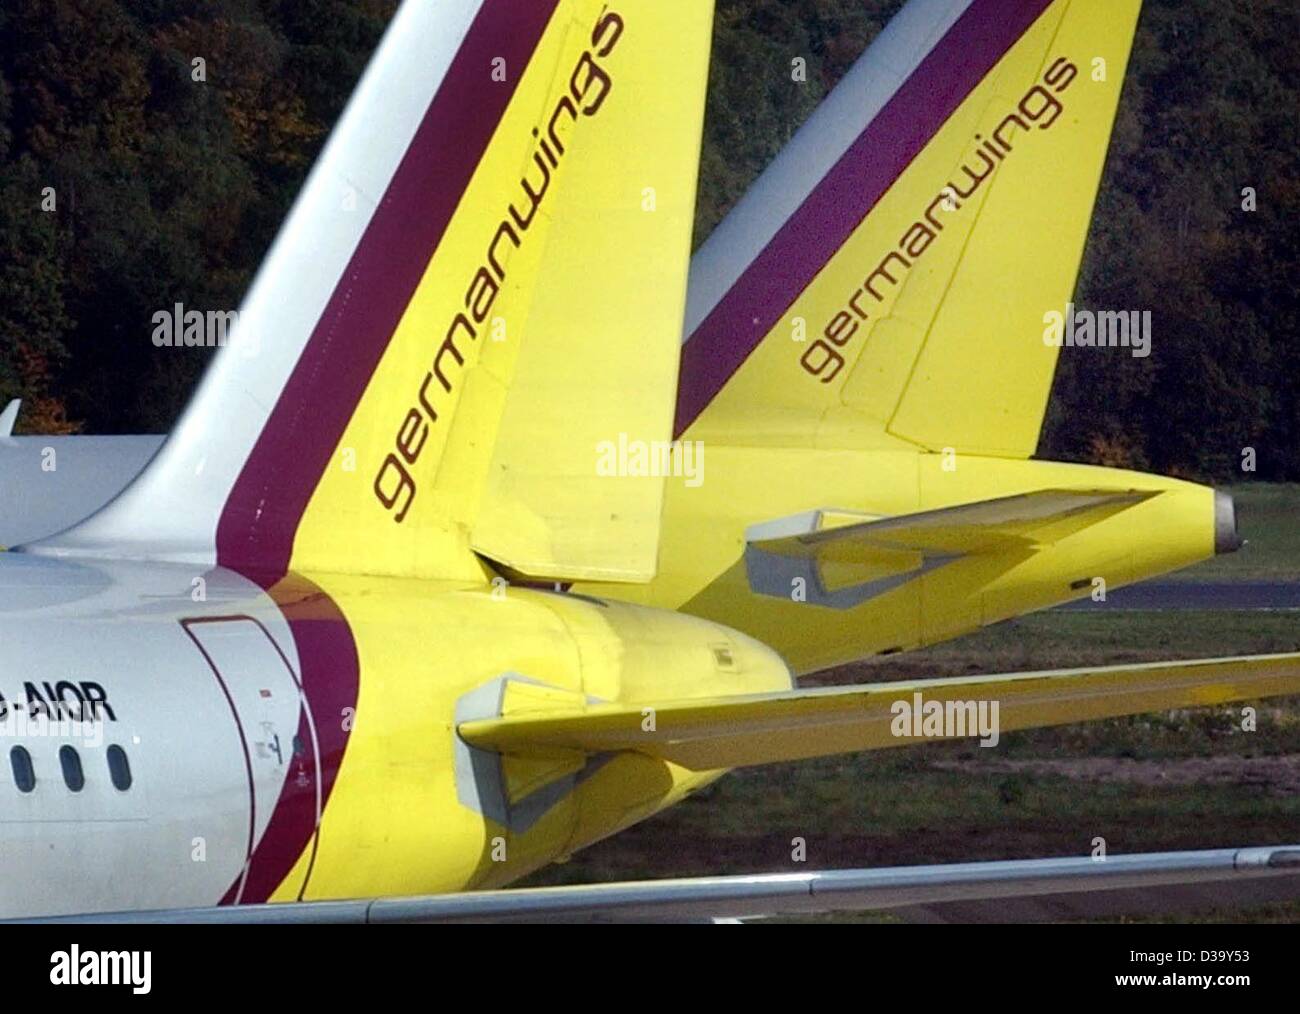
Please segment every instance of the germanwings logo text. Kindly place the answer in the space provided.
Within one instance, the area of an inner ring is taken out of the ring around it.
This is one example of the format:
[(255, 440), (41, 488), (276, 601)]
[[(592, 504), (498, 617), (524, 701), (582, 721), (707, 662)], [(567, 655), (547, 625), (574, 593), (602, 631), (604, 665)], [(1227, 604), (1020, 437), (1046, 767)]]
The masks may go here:
[(975, 168), (963, 163), (958, 181), (946, 183), (918, 220), (911, 224), (896, 246), (874, 268), (863, 283), (825, 325), (821, 336), (804, 353), (799, 361), (806, 372), (829, 384), (846, 363), (841, 351), (868, 318), (868, 309), (884, 301), (889, 287), (895, 286), (945, 228), (936, 211), (958, 212), (1012, 152), (1016, 127), (1028, 133), (1032, 124), (1045, 131), (1057, 121), (1064, 107), (1056, 95), (1067, 89), (1077, 75), (1079, 69), (1065, 57), (1058, 58), (1043, 75), (1043, 84), (1035, 84), (1021, 99), (1016, 110), (1008, 114), (992, 132), (991, 139), (975, 134), (976, 152), (982, 164)]
[(407, 515), (418, 491), (413, 471), (439, 414), (433, 403), (451, 395), (466, 363), (457, 340), (477, 340), (480, 326), (485, 323), (507, 274), (500, 255), (506, 240), (519, 250), (549, 191), (553, 172), (558, 173), (566, 152), (562, 127), (567, 116), (569, 133), (580, 116), (595, 117), (612, 88), (612, 78), (596, 60), (610, 56), (623, 33), (624, 22), (619, 14), (605, 9), (592, 32), (590, 50), (584, 51), (569, 78), (569, 91), (560, 97), (546, 122), (531, 131), (537, 145), (532, 158), (539, 175), (538, 183), (531, 182), (531, 167), (521, 182), (526, 200), (523, 213), (511, 201), (467, 287), (463, 310), (456, 313), (433, 357), (432, 366), (419, 385), (415, 401), (396, 428), (393, 452), (389, 452), (374, 480), (373, 491), (380, 504), (392, 514), (394, 522), (401, 523)]

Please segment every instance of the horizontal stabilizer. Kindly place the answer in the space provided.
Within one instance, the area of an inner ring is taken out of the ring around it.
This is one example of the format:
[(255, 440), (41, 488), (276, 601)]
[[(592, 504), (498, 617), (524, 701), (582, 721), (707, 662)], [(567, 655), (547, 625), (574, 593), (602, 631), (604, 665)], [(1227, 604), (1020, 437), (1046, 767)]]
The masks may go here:
[[(80, 522), (111, 501), (143, 470), (166, 438), (155, 435), (88, 436), (0, 436), (0, 546), (13, 547), (52, 536)], [(5, 429), (0, 419), (0, 434)]]
[(472, 746), (509, 755), (568, 750), (593, 754), (631, 750), (694, 770), (724, 769), (905, 745), (928, 739), (999, 735), (1010, 731), (1178, 708), (1213, 705), (1300, 693), (1300, 653), (1291, 653), (913, 681), (686, 700), (593, 705), (582, 710), (520, 714), (461, 723), (458, 733)]
[(909, 575), (973, 553), (1034, 549), (1074, 533), (1159, 493), (1130, 490), (1044, 490), (900, 516), (880, 518), (846, 512), (824, 510), (751, 527), (746, 548), (746, 566), (751, 587), (755, 592), (788, 599), (798, 580), (808, 593), (803, 601), (835, 608), (851, 608), (867, 596), (882, 593)]

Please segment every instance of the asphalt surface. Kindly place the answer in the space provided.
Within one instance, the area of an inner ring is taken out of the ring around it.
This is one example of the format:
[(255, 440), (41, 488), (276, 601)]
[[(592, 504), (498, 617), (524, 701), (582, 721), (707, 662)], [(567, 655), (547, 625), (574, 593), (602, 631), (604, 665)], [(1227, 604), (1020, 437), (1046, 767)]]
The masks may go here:
[(1088, 598), (1059, 607), (1074, 610), (1168, 611), (1177, 610), (1276, 611), (1300, 610), (1300, 581), (1152, 581), (1109, 591), (1105, 602), (1095, 602)]

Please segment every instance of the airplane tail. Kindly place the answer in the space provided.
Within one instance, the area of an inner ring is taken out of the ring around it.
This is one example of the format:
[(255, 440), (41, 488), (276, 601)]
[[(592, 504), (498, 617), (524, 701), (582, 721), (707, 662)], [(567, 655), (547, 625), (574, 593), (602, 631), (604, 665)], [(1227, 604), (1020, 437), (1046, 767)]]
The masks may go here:
[(696, 254), (692, 268), (676, 431), (725, 443), (920, 449), (1025, 459), (1035, 450), (1059, 348), (1046, 340), (1052, 311), (1064, 315), (1077, 275), (1137, 20), (1141, 0), (911, 0)]
[(647, 579), (654, 571), (663, 480), (598, 473), (598, 443), (670, 440), (713, 6), (697, 0), (408, 0), (396, 16), (247, 295), (227, 341), (159, 456), (120, 497), (85, 522), (29, 551), (173, 559), (278, 575), (292, 569), (482, 578), (482, 559), (551, 578)]

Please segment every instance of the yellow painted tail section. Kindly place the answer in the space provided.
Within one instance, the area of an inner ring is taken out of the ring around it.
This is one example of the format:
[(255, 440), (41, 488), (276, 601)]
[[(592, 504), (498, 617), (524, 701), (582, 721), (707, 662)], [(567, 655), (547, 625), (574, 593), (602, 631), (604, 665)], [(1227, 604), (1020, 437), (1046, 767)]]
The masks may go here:
[[(601, 469), (603, 442), (657, 445), (670, 441), (713, 6), (697, 0), (562, 0), (546, 26), (526, 67), (500, 69), (521, 78), (338, 445), (337, 466), (326, 471), (306, 508), (293, 548), (295, 569), (448, 576), (477, 574), (476, 553), (521, 571), (549, 578), (649, 579), (655, 571), (663, 481), (632, 469)], [(484, 66), (482, 87), (498, 86)]]
[[(1035, 448), (1059, 349), (1044, 342), (1045, 314), (1063, 311), (1072, 294), (1111, 132), (1140, 4), (1139, 0), (1053, 0), (1009, 44), (954, 108), (698, 415), (685, 414), (693, 437), (784, 443), (793, 437), (827, 446), (908, 446), (993, 456), (1028, 457)], [(892, 117), (889, 137), (922, 128), (930, 104), (963, 59), (996, 46), (988, 37), (1005, 18), (999, 4), (975, 2), (933, 54), (944, 58), (917, 70), (933, 78), (910, 94), (904, 85), (895, 97), (911, 106), (880, 113)], [(823, 181), (852, 196), (851, 150)], [(865, 180), (889, 156), (885, 139), (861, 155)]]
[(482, 459), (449, 461), (435, 485), (450, 496), (458, 486), (480, 489), (478, 504), (466, 504), (473, 549), (519, 572), (545, 577), (647, 580), (655, 573), (664, 477), (620, 464), (617, 447), (662, 448), (670, 441), (699, 157), (712, 15), (712, 3), (638, 4), (639, 21), (629, 22), (626, 57), (602, 114), (608, 119), (590, 132), (584, 157), (569, 168), (550, 212), (545, 244), (528, 286), (501, 294), (502, 326), (517, 328), (523, 340), (489, 343), (468, 386), (460, 447), (474, 447), (478, 417), (500, 404), (496, 445), (481, 482)]

